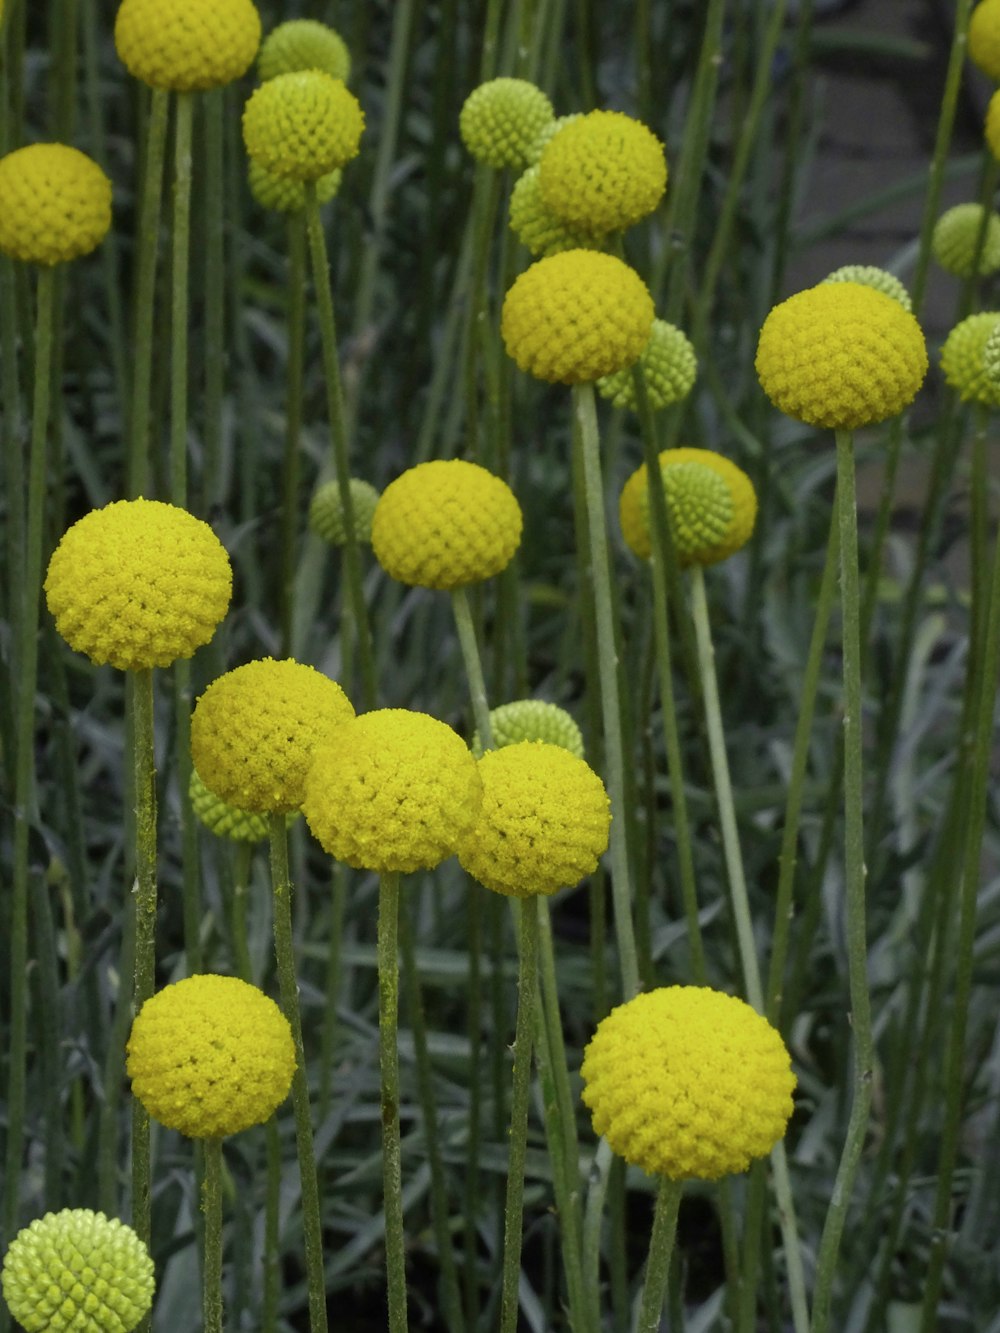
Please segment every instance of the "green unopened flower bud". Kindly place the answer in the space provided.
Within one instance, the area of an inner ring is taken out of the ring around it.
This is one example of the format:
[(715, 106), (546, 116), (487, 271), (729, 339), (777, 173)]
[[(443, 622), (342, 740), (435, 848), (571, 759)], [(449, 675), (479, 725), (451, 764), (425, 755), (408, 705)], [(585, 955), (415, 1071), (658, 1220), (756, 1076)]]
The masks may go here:
[[(540, 741), (559, 746), (579, 758), (584, 758), (583, 738), (579, 728), (569, 713), (555, 704), (540, 700), (520, 700), (501, 705), (490, 712), (490, 721), (495, 749), (499, 749), (525, 741)], [(471, 748), (478, 758), (484, 753), (478, 731), (474, 735)]]
[(521, 169), (528, 165), (528, 156), (541, 130), (554, 118), (551, 103), (545, 94), (533, 84), (523, 79), (497, 78), (480, 85), (471, 92), (461, 109), (459, 125), (462, 140), (471, 155), (478, 161), (495, 168), (511, 167)]
[[(341, 546), (347, 541), (347, 530), (338, 481), (334, 480), (323, 485), (315, 493), (310, 504), (309, 525), (313, 532), (332, 545)], [(359, 543), (370, 544), (374, 512), (380, 496), (374, 486), (360, 478), (350, 478), (350, 488), (355, 526), (355, 538)]]
[(258, 56), (258, 72), (263, 82), (282, 74), (312, 69), (319, 69), (347, 83), (350, 75), (351, 60), (348, 48), (338, 33), (326, 24), (310, 19), (294, 19), (279, 24), (263, 41)]
[(242, 810), (223, 801), (206, 787), (193, 767), (189, 783), (189, 796), (193, 810), (201, 822), (215, 835), (238, 841), (258, 842), (268, 837), (269, 829), (267, 817)]
[(574, 113), (556, 118), (543, 125), (528, 150), (527, 162), (529, 166), (538, 165), (543, 150), (551, 138), (566, 125), (579, 119), (581, 113)]
[(941, 366), (948, 384), (955, 389), (962, 401), (975, 402), (992, 407), (1000, 407), (1000, 387), (987, 371), (985, 363), (986, 345), (1000, 323), (1000, 310), (971, 315), (955, 326), (948, 335), (941, 350)]
[(983, 366), (986, 377), (994, 387), (1000, 388), (1000, 322), (998, 322), (989, 335), (984, 346), (983, 355)]
[(906, 289), (900, 280), (886, 270), (876, 266), (866, 265), (846, 265), (835, 270), (824, 279), (825, 282), (852, 282), (873, 288), (894, 299), (908, 312), (912, 312), (912, 302)]
[[(932, 236), (932, 253), (941, 267), (954, 276), (965, 278), (972, 277), (977, 243), (983, 221), (984, 208), (980, 203), (971, 202), (958, 205), (946, 211), (936, 222)], [(1000, 269), (1000, 217), (991, 211), (987, 220), (977, 271), (979, 275), (988, 275)]]
[[(657, 410), (684, 400), (693, 386), (697, 373), (697, 362), (693, 346), (681, 330), (665, 321), (654, 319), (649, 340), (639, 359), (651, 408)], [(617, 407), (636, 408), (636, 400), (632, 371), (631, 367), (597, 380), (598, 392)]]
[[(259, 163), (251, 160), (249, 164), (248, 177), (251, 192), (258, 203), (264, 208), (287, 214), (301, 212), (305, 206), (305, 186), (301, 181), (280, 176), (270, 171)], [(317, 200), (323, 205), (336, 195), (342, 179), (342, 170), (336, 169), (316, 180)]]
[(602, 249), (602, 239), (591, 234), (579, 231), (564, 223), (548, 209), (541, 197), (538, 166), (531, 166), (519, 177), (512, 191), (510, 201), (510, 226), (524, 246), (535, 256), (546, 256), (573, 249)]

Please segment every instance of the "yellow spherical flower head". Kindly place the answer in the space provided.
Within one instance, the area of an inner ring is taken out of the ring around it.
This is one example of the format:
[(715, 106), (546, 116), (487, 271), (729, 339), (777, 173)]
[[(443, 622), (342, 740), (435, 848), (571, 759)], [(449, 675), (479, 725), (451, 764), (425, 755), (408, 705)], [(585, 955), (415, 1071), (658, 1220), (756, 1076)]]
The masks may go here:
[[(345, 544), (347, 537), (347, 525), (338, 482), (334, 480), (320, 486), (315, 493), (310, 504), (308, 521), (311, 530), (331, 545), (340, 546)], [(353, 510), (355, 539), (360, 543), (370, 544), (374, 515), (380, 496), (376, 488), (361, 478), (351, 478), (349, 484)]]
[(609, 799), (601, 780), (585, 762), (559, 746), (540, 741), (525, 741), (485, 753), (478, 762), (484, 794), (478, 818), (457, 850), (462, 867), (485, 887), (507, 896), (522, 897), (552, 894), (561, 888), (574, 886), (595, 870), (600, 856), (607, 849), (611, 816)]
[(111, 224), (111, 183), (99, 166), (85, 154), (62, 143), (45, 143), (19, 148), (0, 159), (0, 252), (18, 260), (50, 266), (89, 254), (102, 241)]
[[(656, 411), (684, 400), (691, 390), (697, 375), (697, 359), (692, 345), (683, 331), (666, 321), (654, 319), (649, 339), (639, 358), (650, 406)], [(632, 368), (601, 378), (597, 384), (598, 392), (617, 407), (637, 408)]]
[[(746, 473), (730, 460), (713, 451), (686, 447), (662, 451), (659, 458), (664, 493), (678, 562), (685, 567), (695, 564), (708, 565), (724, 560), (742, 547), (753, 533), (758, 505), (753, 485)], [(619, 513), (622, 532), (628, 547), (642, 560), (652, 555), (652, 534), (645, 463), (627, 479), (620, 496)]]
[(985, 355), (987, 344), (1000, 322), (1000, 311), (976, 313), (963, 320), (950, 331), (941, 350), (941, 366), (948, 384), (955, 389), (962, 401), (969, 401), (992, 407), (1000, 407), (1000, 390), (987, 370)]
[(504, 481), (477, 464), (455, 459), (426, 462), (409, 469), (387, 487), (375, 507), (371, 535), (373, 550), (381, 566), (394, 578), (409, 585), (440, 589), (453, 589), (486, 579), (504, 570), (516, 552), (522, 533), (522, 514), (515, 496)]
[[(303, 182), (278, 175), (252, 160), (249, 165), (248, 179), (252, 195), (261, 206), (272, 211), (288, 214), (301, 212), (306, 205), (305, 188)], [(320, 205), (330, 201), (338, 192), (342, 179), (342, 171), (337, 169), (319, 178), (316, 182), (317, 201)]]
[(800, 292), (771, 309), (760, 333), (755, 365), (763, 389), (774, 405), (787, 415), (813, 426), (849, 430), (894, 417), (912, 402), (923, 381), (928, 366), (924, 336), (915, 318), (890, 296), (855, 282), (824, 283)]
[(977, 67), (996, 82), (1000, 82), (1000, 0), (983, 0), (973, 10), (969, 20), (967, 39), (967, 49), (970, 58)]
[[(936, 222), (932, 235), (932, 252), (938, 263), (949, 273), (960, 278), (969, 278), (976, 272), (983, 277), (1000, 269), (1000, 217), (990, 209), (984, 223), (984, 216), (987, 212), (980, 203), (970, 202), (949, 208)], [(982, 239), (977, 266), (976, 255), (981, 231)]]
[(208, 524), (174, 505), (141, 499), (115, 502), (83, 517), (66, 531), (50, 560), (44, 586), (48, 606), (61, 636), (77, 651), (83, 652), (97, 665), (108, 663), (120, 670), (141, 670), (187, 658), (211, 639), (230, 602), (233, 575), (226, 551)]
[[(515, 701), (494, 708), (489, 715), (494, 748), (501, 749), (527, 740), (542, 741), (562, 747), (580, 759), (584, 757), (583, 737), (579, 727), (570, 714), (557, 705), (543, 700), (528, 699)], [(471, 747), (478, 759), (483, 752), (480, 736), (476, 730)]]
[(640, 356), (650, 337), (654, 310), (652, 299), (640, 276), (615, 256), (578, 249), (540, 259), (519, 276), (505, 296), (501, 316), (501, 331), (507, 351), (521, 369), (544, 381), (571, 384), (593, 381), (632, 365)]
[(268, 658), (247, 663), (214, 680), (199, 699), (191, 718), (191, 749), (194, 765), (206, 786), (221, 799), (250, 813), (289, 812), (300, 808), (312, 755), (336, 727), (354, 715), (353, 707), (339, 685), (316, 669), (289, 659), (280, 661)]
[(599, 234), (625, 229), (653, 212), (663, 195), (667, 184), (667, 166), (662, 143), (644, 124), (620, 112), (597, 110), (581, 116), (561, 128), (544, 147), (539, 162), (541, 195), (548, 209), (568, 225)]
[(501, 77), (481, 84), (470, 93), (461, 110), (459, 121), (460, 136), (467, 149), (476, 160), (495, 168), (511, 167), (521, 169), (527, 165), (529, 153), (539, 134), (555, 118), (548, 96), (533, 84), (523, 79)]
[(552, 137), (566, 125), (580, 118), (582, 113), (573, 113), (565, 116), (558, 117), (546, 123), (537, 134), (528, 152), (528, 167), (539, 165), (542, 152)]
[(365, 122), (360, 104), (343, 82), (318, 69), (279, 75), (259, 87), (245, 105), (242, 122), (244, 142), (250, 158), (275, 174), (299, 181), (315, 180), (344, 165), (357, 155)]
[(511, 193), (510, 204), (510, 226), (520, 241), (533, 255), (542, 256), (560, 253), (572, 249), (602, 249), (604, 238), (567, 226), (549, 210), (542, 199), (539, 184), (539, 167), (531, 166), (519, 177)]
[(127, 1045), (126, 1071), (132, 1082), (132, 1090), (152, 1118), (190, 1138), (222, 1138), (266, 1121), (289, 1093), (295, 1068), (295, 1052), (290, 1026), (276, 1003), (258, 989), (236, 977), (202, 974), (169, 985), (146, 1001), (134, 1021)]
[(868, 286), (893, 298), (907, 311), (912, 311), (912, 301), (905, 287), (899, 279), (885, 269), (870, 265), (844, 265), (830, 273), (823, 281), (828, 283), (833, 282), (853, 282)]
[(65, 1329), (79, 1333), (131, 1333), (151, 1308), (154, 1291), (154, 1266), (145, 1244), (132, 1229), (119, 1220), (88, 1209), (67, 1209), (35, 1219), (15, 1236), (6, 1253), (0, 1273), (0, 1286), (11, 1315), (24, 1329), (47, 1333)]
[(270, 32), (261, 45), (258, 57), (258, 70), (261, 80), (265, 82), (281, 74), (313, 69), (319, 69), (346, 83), (350, 77), (351, 60), (348, 48), (339, 34), (331, 27), (319, 21), (308, 19), (293, 19), (280, 24)]
[(316, 753), (307, 781), (303, 812), (313, 834), (330, 855), (355, 868), (386, 872), (404, 872), (432, 868), (452, 855), (475, 819), (483, 796), (477, 763), (464, 743), (449, 726), (423, 713), (388, 708), (364, 714), (342, 725)]
[(222, 87), (240, 77), (249, 67), (257, 52), (261, 35), (260, 17), (252, 0), (122, 0), (115, 22), (114, 37), (118, 55), (132, 75), (152, 87), (180, 93)]
[(767, 1155), (784, 1134), (793, 1108), (792, 1093), (796, 1085), (788, 1052), (778, 1032), (744, 1001), (706, 987), (672, 986), (643, 993), (614, 1009), (599, 1025), (583, 1054), (583, 1100), (591, 1112), (594, 1132), (605, 1137), (615, 1154), (650, 1174), (678, 1180), (693, 1178), (710, 1180), (745, 1171), (754, 1159)]

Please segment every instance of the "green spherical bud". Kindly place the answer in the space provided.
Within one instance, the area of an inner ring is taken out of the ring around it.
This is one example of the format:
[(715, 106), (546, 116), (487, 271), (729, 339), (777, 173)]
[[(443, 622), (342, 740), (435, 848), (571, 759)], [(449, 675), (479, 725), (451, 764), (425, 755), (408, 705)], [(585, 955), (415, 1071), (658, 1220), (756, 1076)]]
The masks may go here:
[[(555, 704), (540, 700), (519, 700), (499, 706), (490, 712), (490, 722), (493, 735), (494, 748), (498, 749), (526, 741), (540, 741), (559, 746), (582, 760), (584, 756), (583, 738), (579, 728), (569, 713)], [(478, 758), (484, 753), (478, 731), (473, 736), (472, 749)]]
[[(338, 481), (334, 480), (324, 484), (315, 493), (310, 504), (309, 525), (312, 531), (332, 545), (341, 546), (347, 541), (347, 530)], [(351, 478), (349, 483), (354, 517), (355, 540), (360, 543), (371, 544), (372, 519), (381, 494), (370, 483), (358, 478)]]
[(1000, 322), (998, 322), (990, 333), (984, 346), (983, 355), (983, 366), (986, 377), (994, 387), (1000, 388)]
[(541, 197), (539, 182), (539, 169), (537, 165), (528, 168), (518, 179), (512, 191), (510, 201), (510, 226), (522, 244), (534, 255), (540, 257), (575, 249), (603, 249), (603, 238), (579, 231), (564, 223), (548, 209)]
[(205, 786), (196, 771), (192, 768), (189, 784), (189, 796), (193, 810), (200, 821), (215, 835), (237, 841), (258, 842), (268, 837), (269, 829), (267, 817), (245, 811), (224, 802)]
[[(697, 361), (692, 344), (681, 330), (665, 321), (654, 319), (648, 343), (641, 355), (638, 363), (643, 373), (650, 406), (655, 410), (680, 402), (687, 396), (694, 384), (697, 374)], [(617, 407), (636, 408), (636, 400), (632, 372), (632, 367), (597, 380), (598, 392)]]
[(495, 168), (511, 167), (522, 170), (528, 163), (528, 155), (539, 133), (553, 118), (553, 109), (547, 96), (533, 84), (525, 80), (512, 78), (498, 78), (480, 85), (471, 92), (461, 109), (459, 127), (463, 143), (476, 160)]
[(823, 282), (852, 282), (867, 286), (879, 291), (895, 300), (908, 312), (912, 312), (912, 302), (906, 289), (899, 279), (884, 269), (869, 265), (847, 265), (839, 268), (826, 277)]
[(349, 79), (351, 68), (350, 54), (344, 41), (334, 29), (318, 21), (309, 19), (294, 19), (279, 24), (263, 41), (258, 56), (258, 73), (263, 82), (282, 74), (312, 69), (319, 69), (345, 82)]
[(581, 113), (575, 113), (555, 118), (544, 125), (538, 133), (528, 150), (527, 161), (529, 166), (536, 166), (540, 161), (542, 151), (553, 136), (566, 125), (580, 118)]
[(994, 382), (985, 365), (985, 350), (988, 342), (1000, 322), (1000, 310), (971, 315), (954, 327), (948, 335), (941, 349), (941, 366), (948, 384), (955, 389), (962, 401), (975, 402), (992, 407), (1000, 406), (1000, 386)]
[[(984, 209), (979, 203), (970, 202), (958, 205), (946, 211), (936, 222), (932, 237), (932, 253), (939, 264), (949, 273), (960, 278), (972, 277), (977, 243), (983, 221)], [(988, 275), (1000, 269), (1000, 217), (991, 211), (988, 217), (977, 271), (979, 275)]]
[[(301, 212), (305, 206), (305, 187), (303, 182), (274, 174), (259, 163), (251, 160), (249, 164), (248, 177), (251, 193), (261, 206), (270, 210), (287, 214)], [(342, 169), (336, 169), (316, 180), (317, 199), (319, 204), (324, 204), (336, 195), (342, 180)]]

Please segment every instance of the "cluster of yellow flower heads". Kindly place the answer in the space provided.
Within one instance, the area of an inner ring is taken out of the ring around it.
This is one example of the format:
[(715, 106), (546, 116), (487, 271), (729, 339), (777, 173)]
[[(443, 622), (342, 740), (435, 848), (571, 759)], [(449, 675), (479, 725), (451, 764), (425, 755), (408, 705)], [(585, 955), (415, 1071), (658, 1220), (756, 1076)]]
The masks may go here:
[(199, 699), (191, 718), (191, 750), (193, 762), (205, 785), (225, 802), (252, 813), (297, 811), (302, 802), (307, 772), (315, 749), (342, 723), (355, 713), (340, 685), (310, 666), (293, 661), (266, 658), (233, 669), (211, 683)]
[(535, 256), (546, 256), (574, 249), (601, 249), (605, 238), (567, 225), (551, 212), (542, 199), (540, 187), (540, 167), (534, 165), (525, 170), (518, 179), (511, 193), (509, 212), (510, 227), (524, 246)]
[(133, 1092), (151, 1116), (162, 1124), (191, 1138), (222, 1138), (266, 1121), (288, 1094), (295, 1068), (295, 1051), (290, 1026), (278, 1006), (259, 989), (235, 977), (199, 973), (168, 986), (147, 1000), (134, 1020), (127, 1046), (126, 1068)]
[(539, 135), (554, 119), (553, 109), (547, 96), (533, 84), (523, 79), (500, 77), (481, 84), (470, 93), (462, 107), (459, 120), (460, 135), (467, 149), (476, 160), (497, 169), (508, 167), (520, 169), (528, 165), (529, 157)]
[(146, 1247), (135, 1232), (119, 1220), (88, 1209), (66, 1209), (34, 1220), (15, 1235), (4, 1257), (0, 1285), (11, 1315), (29, 1333), (59, 1333), (60, 1329), (80, 1333), (130, 1333), (151, 1309), (154, 1291), (154, 1266)]
[[(1000, 216), (975, 201), (956, 205), (943, 213), (936, 223), (932, 235), (932, 253), (940, 266), (953, 275), (962, 278), (972, 277), (974, 271), (983, 277), (1000, 270)], [(977, 265), (976, 254), (981, 232), (982, 238)]]
[[(347, 526), (338, 482), (334, 480), (321, 485), (314, 494), (310, 504), (308, 521), (312, 531), (332, 545), (339, 546), (347, 541)], [(370, 543), (375, 510), (380, 497), (376, 488), (361, 478), (351, 478), (349, 483), (354, 519), (354, 538), (360, 543)]]
[(996, 82), (1000, 82), (1000, 0), (982, 0), (971, 12), (967, 33), (967, 48), (970, 59), (989, 77)]
[(823, 281), (827, 283), (836, 282), (851, 282), (870, 287), (894, 299), (907, 311), (912, 311), (912, 302), (909, 294), (902, 282), (894, 275), (882, 268), (870, 265), (844, 265), (830, 273)]
[(614, 1009), (599, 1025), (586, 1048), (581, 1071), (584, 1083), (583, 1100), (591, 1111), (594, 1133), (604, 1136), (615, 1153), (650, 1174), (681, 1180), (691, 1178), (713, 1180), (746, 1170), (754, 1159), (766, 1155), (783, 1136), (793, 1109), (792, 1093), (796, 1084), (788, 1052), (777, 1030), (742, 1000), (705, 987), (672, 986), (643, 993)]
[[(525, 741), (541, 741), (560, 746), (579, 758), (584, 758), (584, 744), (580, 728), (570, 714), (556, 704), (538, 699), (526, 699), (509, 702), (491, 710), (489, 716), (494, 748), (499, 749)], [(481, 739), (477, 730), (474, 734), (471, 748), (478, 759), (483, 753)]]
[(363, 714), (337, 728), (327, 745), (317, 748), (308, 776), (302, 810), (313, 834), (330, 855), (355, 868), (386, 872), (405, 872), (433, 868), (454, 853), (476, 817), (482, 798), (482, 784), (474, 757), (459, 736), (444, 723), (425, 714), (399, 709), (385, 709)]
[(84, 653), (97, 665), (108, 663), (121, 670), (141, 670), (191, 657), (197, 648), (209, 642), (229, 606), (233, 576), (226, 551), (208, 525), (177, 506), (141, 498), (116, 502), (89, 513), (67, 530), (50, 560), (44, 586), (47, 602), (59, 632), (74, 649)]
[[(664, 320), (654, 319), (648, 341), (639, 359), (649, 403), (655, 411), (682, 401), (692, 390), (697, 374), (697, 359), (692, 344), (682, 330)], [(597, 383), (598, 392), (615, 406), (636, 409), (636, 397), (632, 367), (601, 378)]]
[(313, 19), (292, 19), (278, 24), (261, 43), (257, 61), (258, 74), (264, 83), (278, 75), (312, 69), (318, 69), (345, 83), (350, 79), (351, 61), (349, 50), (338, 32), (326, 24)]
[(1000, 388), (988, 369), (986, 362), (986, 346), (1000, 323), (1000, 311), (987, 311), (974, 314), (959, 322), (949, 333), (941, 349), (941, 366), (948, 384), (955, 389), (962, 401), (975, 402), (988, 407), (1000, 407)]
[(667, 181), (667, 168), (663, 145), (645, 125), (621, 112), (595, 110), (564, 125), (546, 144), (540, 156), (540, 192), (545, 205), (565, 224), (586, 232), (600, 234), (624, 230), (652, 212), (663, 196)]
[(522, 521), (520, 506), (506, 482), (475, 463), (454, 459), (430, 461), (408, 469), (386, 488), (375, 507), (371, 533), (372, 546), (379, 563), (394, 578), (409, 585), (440, 589), (452, 589), (489, 578), (506, 568), (520, 544)]
[(260, 17), (252, 0), (122, 0), (115, 22), (114, 36), (117, 53), (131, 74), (153, 88), (178, 92), (205, 90), (226, 85), (241, 76), (252, 64), (260, 43), (261, 31)]
[(28, 145), (5, 155), (0, 162), (0, 252), (16, 259), (45, 266), (66, 262), (90, 253), (101, 243), (111, 224), (111, 182), (94, 160), (73, 147), (58, 143)]
[[(710, 450), (685, 447), (662, 451), (659, 456), (662, 482), (675, 550), (681, 566), (718, 564), (743, 546), (752, 534), (757, 512), (756, 494), (747, 473), (722, 455)], [(647, 469), (644, 463), (627, 480), (620, 495), (619, 516), (625, 543), (642, 560), (652, 555), (652, 533), (649, 506)]]
[(796, 294), (773, 308), (761, 329), (755, 364), (762, 387), (775, 406), (788, 415), (810, 425), (845, 430), (880, 422), (901, 412), (914, 399), (927, 371), (927, 354), (923, 334), (914, 316), (888, 295), (856, 282), (824, 283)]
[(357, 155), (365, 121), (360, 104), (343, 82), (320, 70), (306, 70), (277, 75), (257, 88), (245, 105), (242, 122), (244, 143), (252, 160), (274, 174), (299, 181), (314, 181), (343, 166)]

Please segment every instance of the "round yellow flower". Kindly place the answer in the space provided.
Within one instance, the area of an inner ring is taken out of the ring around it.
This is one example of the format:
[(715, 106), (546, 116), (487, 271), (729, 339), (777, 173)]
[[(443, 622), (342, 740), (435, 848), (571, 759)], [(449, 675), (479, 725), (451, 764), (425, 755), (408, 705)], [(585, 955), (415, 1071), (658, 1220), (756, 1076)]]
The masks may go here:
[[(339, 546), (346, 544), (347, 526), (341, 499), (339, 483), (334, 480), (324, 484), (317, 489), (310, 504), (308, 521), (312, 531), (332, 545)], [(380, 496), (375, 487), (361, 478), (350, 478), (350, 491), (354, 516), (355, 539), (361, 543), (370, 544), (374, 515)]]
[(753, 1159), (767, 1155), (784, 1134), (793, 1109), (792, 1093), (796, 1085), (788, 1052), (778, 1032), (745, 1002), (706, 987), (674, 986), (648, 991), (615, 1008), (600, 1024), (586, 1048), (581, 1071), (584, 1083), (583, 1100), (591, 1111), (594, 1133), (604, 1136), (615, 1153), (650, 1174), (681, 1180), (691, 1178), (713, 1180), (746, 1170)]
[(916, 396), (927, 370), (927, 356), (923, 333), (915, 318), (894, 299), (867, 286), (851, 282), (823, 283), (793, 296), (771, 309), (761, 330), (755, 364), (762, 387), (772, 403), (789, 416), (813, 426), (847, 430), (879, 422), (900, 413)]
[(261, 45), (258, 57), (258, 70), (261, 80), (265, 82), (281, 74), (313, 69), (321, 70), (335, 78), (347, 82), (351, 71), (351, 58), (347, 47), (340, 35), (330, 26), (312, 19), (292, 19), (279, 24), (270, 32)]
[(45, 143), (19, 148), (0, 159), (0, 251), (14, 259), (49, 266), (89, 254), (101, 243), (111, 224), (111, 183), (99, 166), (85, 154), (62, 143)]
[(983, 0), (973, 10), (970, 16), (967, 37), (967, 48), (969, 57), (978, 68), (996, 82), (1000, 82), (1000, 0)]
[(558, 745), (529, 740), (485, 753), (478, 762), (484, 792), (479, 815), (458, 849), (459, 860), (464, 869), (485, 887), (507, 896), (524, 897), (553, 893), (561, 888), (574, 886), (595, 870), (600, 856), (607, 849), (611, 816), (609, 799), (601, 780), (584, 761)]
[[(301, 212), (306, 205), (305, 188), (303, 182), (278, 175), (252, 160), (249, 164), (248, 179), (252, 195), (261, 206), (272, 211), (288, 214)], [(320, 177), (316, 183), (317, 199), (320, 204), (326, 203), (337, 194), (342, 180), (342, 171), (337, 169)]]
[(151, 1308), (154, 1291), (154, 1266), (146, 1246), (132, 1229), (119, 1220), (88, 1209), (67, 1209), (35, 1219), (15, 1236), (4, 1257), (0, 1285), (11, 1315), (26, 1330), (47, 1333), (73, 1329), (74, 1333), (131, 1333)]
[(66, 531), (50, 560), (44, 586), (47, 604), (63, 639), (98, 665), (109, 663), (119, 670), (140, 670), (188, 658), (211, 639), (229, 604), (233, 578), (227, 553), (210, 527), (183, 509), (165, 503), (141, 499), (115, 502), (84, 516)]
[(549, 210), (567, 224), (593, 234), (624, 230), (652, 212), (664, 194), (667, 181), (667, 166), (662, 143), (644, 124), (620, 112), (595, 110), (563, 126), (546, 144), (539, 160), (541, 196)]
[[(569, 713), (557, 705), (543, 700), (527, 699), (514, 701), (492, 709), (489, 715), (494, 748), (500, 749), (525, 741), (543, 741), (563, 748), (582, 760), (584, 756), (584, 744), (580, 728)], [(483, 752), (480, 736), (476, 730), (471, 748), (478, 759)]]
[(566, 225), (549, 210), (542, 199), (539, 184), (539, 167), (531, 166), (519, 177), (511, 193), (509, 209), (510, 226), (522, 244), (535, 256), (551, 255), (573, 249), (602, 249), (603, 239)]
[(948, 384), (955, 389), (962, 401), (973, 401), (991, 407), (1000, 407), (1000, 390), (988, 371), (985, 357), (987, 344), (1000, 322), (1000, 310), (974, 314), (961, 321), (949, 333), (941, 350), (941, 366)]
[(505, 296), (501, 316), (501, 331), (507, 351), (521, 369), (545, 381), (572, 384), (596, 380), (635, 363), (646, 345), (652, 328), (654, 308), (650, 294), (638, 274), (614, 256), (578, 249), (540, 259), (519, 276)]
[[(977, 244), (984, 214), (984, 206), (974, 201), (949, 208), (936, 222), (932, 236), (932, 251), (936, 260), (948, 273), (961, 278), (973, 277)], [(976, 270), (982, 277), (1000, 269), (1000, 217), (990, 209)]]
[(404, 872), (433, 868), (453, 854), (475, 819), (482, 799), (482, 786), (476, 762), (466, 745), (449, 726), (423, 713), (388, 708), (364, 714), (342, 725), (316, 753), (307, 781), (302, 810), (315, 837), (330, 855), (355, 868), (386, 872)]
[(907, 311), (912, 311), (912, 301), (905, 287), (899, 279), (886, 270), (876, 266), (851, 264), (842, 266), (830, 273), (823, 282), (853, 282), (870, 287), (893, 298)]
[(520, 506), (506, 482), (475, 463), (454, 459), (430, 461), (408, 469), (385, 489), (375, 509), (370, 537), (378, 563), (394, 578), (406, 584), (438, 589), (452, 589), (489, 578), (505, 569), (520, 544), (522, 521)]
[(266, 1121), (289, 1093), (295, 1068), (295, 1052), (290, 1026), (278, 1006), (259, 989), (235, 977), (200, 974), (167, 986), (147, 1000), (134, 1020), (127, 1046), (126, 1071), (132, 1082), (132, 1090), (152, 1118), (190, 1138), (222, 1138)]
[[(654, 319), (648, 341), (639, 358), (650, 406), (656, 411), (683, 400), (692, 389), (697, 375), (697, 361), (693, 346), (682, 330), (664, 320)], [(597, 383), (598, 392), (617, 407), (637, 408), (632, 367), (601, 378)]]
[(470, 93), (461, 110), (459, 121), (460, 136), (467, 149), (476, 160), (495, 168), (512, 167), (520, 169), (527, 165), (529, 153), (540, 132), (555, 118), (548, 96), (533, 84), (523, 79), (501, 77), (481, 84)]
[(251, 159), (275, 174), (299, 181), (316, 180), (353, 159), (357, 155), (365, 122), (360, 104), (343, 83), (318, 69), (278, 75), (255, 90), (244, 108), (242, 125), (245, 146)]
[(253, 0), (122, 0), (115, 22), (114, 37), (117, 53), (131, 74), (153, 88), (179, 92), (206, 90), (225, 85), (240, 77), (251, 65), (260, 43), (261, 22)]
[(313, 668), (290, 659), (278, 661), (266, 657), (234, 669), (213, 681), (197, 702), (191, 721), (191, 749), (194, 765), (206, 786), (224, 801), (250, 813), (297, 811), (302, 802), (306, 777), (315, 749), (341, 724), (355, 713), (340, 685)]
[[(694, 564), (709, 565), (726, 559), (746, 543), (753, 532), (757, 509), (756, 494), (747, 473), (722, 455), (710, 450), (685, 447), (661, 451), (659, 458), (664, 491), (678, 563), (683, 567)], [(622, 532), (627, 545), (640, 559), (647, 559), (653, 554), (646, 464), (641, 465), (627, 480), (620, 495), (619, 514)]]

